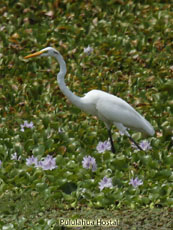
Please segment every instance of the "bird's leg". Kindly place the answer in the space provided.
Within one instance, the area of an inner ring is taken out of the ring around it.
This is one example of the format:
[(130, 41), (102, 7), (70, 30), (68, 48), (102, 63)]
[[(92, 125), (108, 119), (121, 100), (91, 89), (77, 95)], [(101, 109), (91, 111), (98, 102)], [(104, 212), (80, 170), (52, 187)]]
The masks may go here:
[(108, 134), (110, 139), (111, 145), (111, 149), (114, 154), (116, 152), (115, 149), (112, 137), (111, 130), (112, 129), (108, 129)]
[(129, 138), (135, 145), (139, 150), (143, 151), (143, 150), (135, 141), (130, 135), (127, 129), (123, 124), (119, 123), (115, 123), (115, 124), (120, 131), (129, 137)]
[(143, 151), (143, 150), (135, 141), (129, 134), (128, 136), (131, 142), (132, 141), (134, 143), (139, 150)]

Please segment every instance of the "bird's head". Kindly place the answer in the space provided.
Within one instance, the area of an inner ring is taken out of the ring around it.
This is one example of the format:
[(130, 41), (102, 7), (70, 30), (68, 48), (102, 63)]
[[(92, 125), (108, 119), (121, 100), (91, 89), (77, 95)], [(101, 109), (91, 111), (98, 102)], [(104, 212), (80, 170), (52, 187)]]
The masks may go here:
[(41, 57), (44, 56), (53, 56), (53, 57), (61, 54), (58, 52), (58, 51), (51, 47), (47, 47), (39, 51), (29, 55), (25, 56), (24, 59), (27, 59), (32, 57), (41, 56)]

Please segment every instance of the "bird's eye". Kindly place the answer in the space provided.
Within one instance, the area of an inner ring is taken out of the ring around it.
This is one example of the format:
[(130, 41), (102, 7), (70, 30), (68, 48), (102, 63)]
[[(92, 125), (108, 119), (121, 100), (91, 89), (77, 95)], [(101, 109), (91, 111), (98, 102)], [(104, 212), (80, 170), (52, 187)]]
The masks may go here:
[(54, 53), (58, 55), (59, 53), (57, 51), (53, 51)]

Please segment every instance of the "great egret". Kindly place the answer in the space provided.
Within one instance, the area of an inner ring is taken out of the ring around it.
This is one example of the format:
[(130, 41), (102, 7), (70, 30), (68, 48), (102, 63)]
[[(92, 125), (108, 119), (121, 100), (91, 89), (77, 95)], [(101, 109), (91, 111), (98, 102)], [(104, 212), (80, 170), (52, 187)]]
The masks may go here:
[(37, 56), (50, 56), (55, 57), (58, 62), (60, 66), (60, 71), (57, 76), (58, 83), (61, 90), (64, 94), (71, 102), (82, 110), (97, 117), (105, 123), (107, 129), (111, 144), (111, 149), (113, 153), (115, 153), (115, 149), (112, 138), (111, 129), (112, 125), (114, 125), (122, 132), (127, 135), (132, 142), (142, 151), (142, 149), (132, 138), (126, 128), (131, 128), (138, 131), (145, 133), (152, 136), (155, 132), (153, 128), (150, 123), (125, 101), (123, 99), (100, 90), (92, 90), (83, 97), (79, 97), (72, 93), (66, 85), (64, 81), (64, 77), (66, 73), (66, 64), (60, 52), (55, 49), (51, 47), (47, 47), (37, 52), (24, 57), (26, 59)]

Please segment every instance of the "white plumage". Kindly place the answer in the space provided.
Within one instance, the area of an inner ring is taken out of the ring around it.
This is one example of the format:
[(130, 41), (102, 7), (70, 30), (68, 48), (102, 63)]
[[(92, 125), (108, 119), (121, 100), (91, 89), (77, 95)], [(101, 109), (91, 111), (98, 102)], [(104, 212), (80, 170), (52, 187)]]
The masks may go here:
[(26, 59), (32, 57), (40, 55), (41, 56), (52, 56), (56, 58), (60, 65), (60, 71), (57, 76), (58, 83), (61, 90), (67, 97), (71, 102), (82, 110), (97, 117), (104, 122), (108, 130), (112, 147), (112, 151), (115, 152), (115, 150), (112, 139), (111, 132), (111, 126), (114, 125), (121, 131), (125, 133), (134, 143), (140, 150), (142, 150), (138, 144), (132, 139), (127, 130), (127, 128), (130, 128), (152, 136), (155, 132), (153, 128), (149, 122), (142, 116), (131, 106), (127, 102), (120, 98), (100, 90), (93, 90), (89, 92), (83, 97), (79, 97), (72, 93), (66, 85), (64, 81), (64, 77), (66, 73), (66, 66), (65, 62), (63, 58), (59, 52), (53, 48), (48, 47), (40, 51), (25, 57)]
[[(107, 128), (109, 128), (113, 125), (118, 126), (115, 124), (120, 124), (126, 127), (145, 133), (149, 135), (154, 135), (154, 130), (150, 123), (143, 117), (131, 106), (125, 101), (122, 99), (116, 96), (110, 94), (103, 91), (97, 90), (93, 90), (89, 92), (88, 92), (85, 96), (81, 98), (81, 101), (84, 105), (81, 109), (91, 114), (96, 116), (106, 124)], [(120, 130), (123, 131), (125, 130)]]

